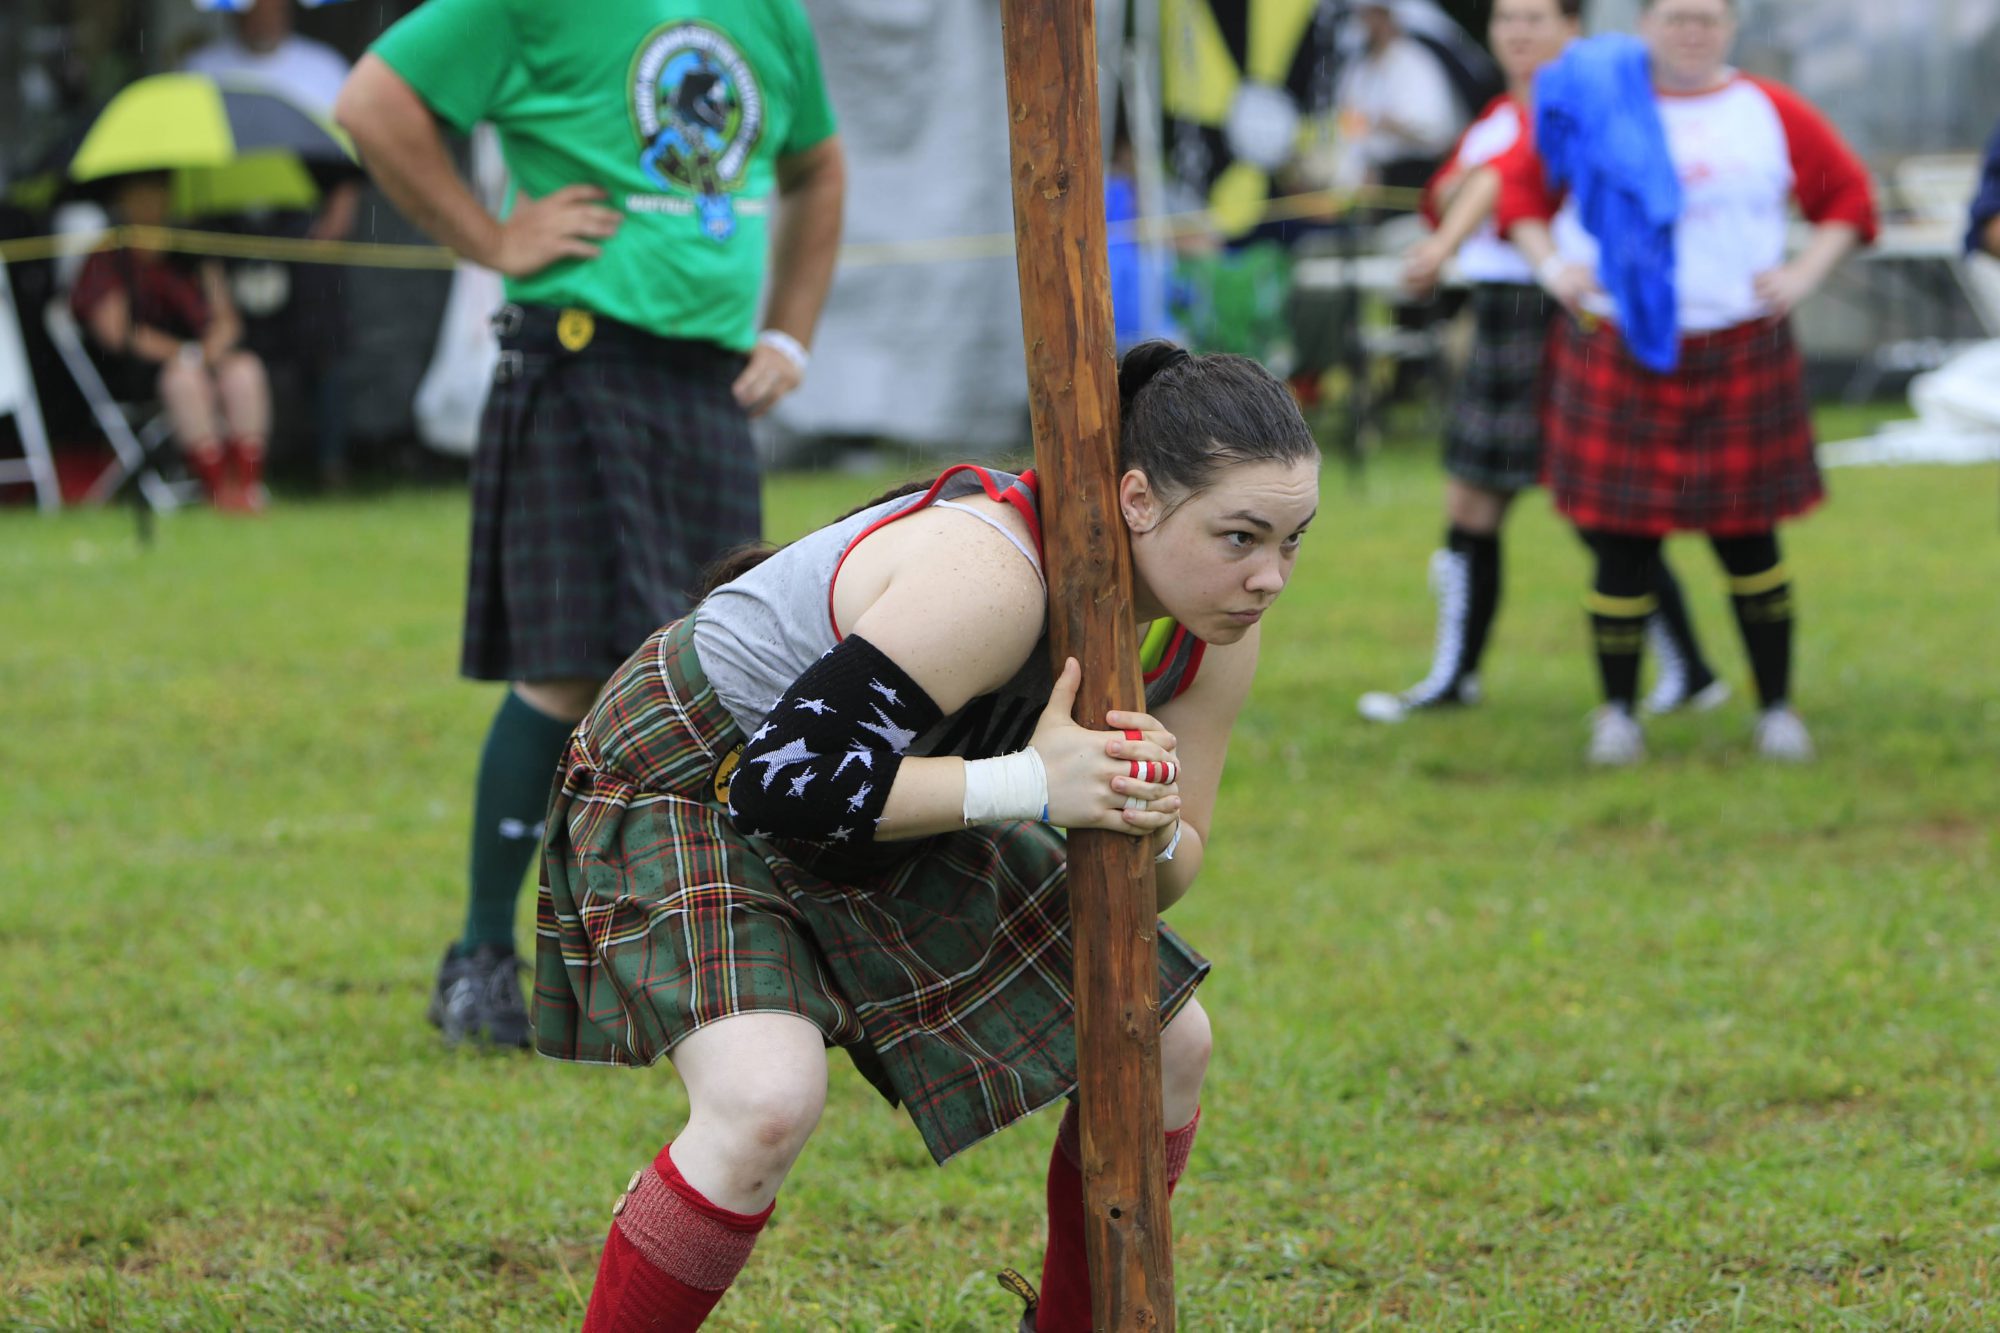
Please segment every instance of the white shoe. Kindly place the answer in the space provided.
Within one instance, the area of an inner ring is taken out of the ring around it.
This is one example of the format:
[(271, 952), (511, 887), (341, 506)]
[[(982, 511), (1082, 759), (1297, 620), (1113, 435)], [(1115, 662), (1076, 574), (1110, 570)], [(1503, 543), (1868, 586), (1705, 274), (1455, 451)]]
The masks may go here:
[(1623, 707), (1604, 705), (1590, 715), (1591, 735), (1586, 754), (1588, 764), (1600, 767), (1623, 767), (1638, 764), (1646, 758), (1644, 735), (1640, 723)]
[(1733, 692), (1728, 682), (1719, 677), (1691, 696), (1681, 693), (1678, 686), (1670, 689), (1667, 682), (1658, 683), (1642, 705), (1641, 712), (1649, 716), (1662, 716), (1682, 711), (1709, 712), (1721, 706), (1731, 698)]
[(1430, 588), (1438, 607), (1432, 668), (1424, 680), (1400, 693), (1368, 692), (1358, 702), (1358, 710), (1363, 719), (1386, 724), (1400, 723), (1416, 710), (1478, 702), (1480, 695), (1477, 677), (1473, 673), (1459, 674), (1470, 593), (1470, 565), (1466, 555), (1443, 548), (1431, 554), (1428, 570)]
[(1667, 629), (1663, 615), (1655, 611), (1646, 622), (1647, 648), (1658, 664), (1658, 674), (1653, 688), (1642, 703), (1641, 713), (1650, 716), (1666, 715), (1685, 709), (1700, 712), (1709, 711), (1727, 701), (1731, 692), (1729, 686), (1719, 678), (1711, 677), (1710, 683), (1699, 690), (1690, 692), (1690, 663), (1681, 646)]
[(1399, 693), (1377, 691), (1364, 694), (1357, 703), (1358, 711), (1365, 720), (1386, 724), (1400, 723), (1415, 711), (1478, 704), (1482, 695), (1477, 675), (1466, 675), (1453, 684), (1440, 689), (1426, 682)]
[(1766, 709), (1760, 713), (1753, 730), (1753, 740), (1759, 754), (1774, 761), (1790, 763), (1807, 763), (1816, 759), (1816, 751), (1808, 730), (1800, 717), (1786, 704)]

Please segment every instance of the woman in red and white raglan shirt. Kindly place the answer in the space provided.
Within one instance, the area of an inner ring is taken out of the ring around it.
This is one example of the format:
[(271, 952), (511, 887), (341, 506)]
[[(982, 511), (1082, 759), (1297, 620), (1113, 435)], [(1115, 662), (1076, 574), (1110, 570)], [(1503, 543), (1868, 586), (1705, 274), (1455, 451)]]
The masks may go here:
[[(1431, 553), (1429, 571), (1437, 618), (1431, 669), (1421, 681), (1399, 692), (1371, 691), (1359, 699), (1360, 716), (1375, 722), (1399, 723), (1415, 712), (1443, 710), (1479, 701), (1481, 661), (1502, 599), (1502, 527), (1516, 494), (1537, 484), (1542, 471), (1542, 367), (1555, 304), (1538, 288), (1532, 265), (1498, 233), (1493, 216), (1501, 185), (1492, 164), (1529, 138), (1534, 76), (1579, 36), (1584, 0), (1495, 0), (1488, 39), (1509, 85), (1483, 109), (1424, 191), (1423, 215), (1435, 230), (1407, 252), (1405, 278), (1413, 294), (1427, 297), (1453, 255), (1468, 287), (1474, 334), (1469, 356), (1454, 383), (1444, 429), (1447, 528), (1443, 547)], [(1672, 574), (1660, 564), (1653, 589), (1661, 607), (1648, 626), (1660, 648), (1659, 680), (1647, 706), (1661, 712), (1708, 705), (1727, 690), (1716, 683), (1699, 650)]]
[[(1867, 170), (1822, 115), (1795, 92), (1727, 65), (1738, 22), (1733, 0), (1643, 0), (1639, 32), (1650, 54), (1655, 100), (1683, 200), (1673, 237), (1679, 347), (1677, 368), (1657, 374), (1636, 360), (1597, 281), (1598, 247), (1572, 204), (1552, 196), (1531, 147), (1503, 160), (1499, 224), (1574, 318), (1559, 321), (1550, 348), (1545, 478), (1555, 502), (1596, 553), (1596, 578), (1589, 600), (1605, 702), (1593, 718), (1590, 760), (1623, 765), (1644, 758), (1644, 737), (1632, 712), (1646, 617), (1653, 608), (1646, 573), (1669, 532), (1707, 533), (1725, 570), (1762, 705), (1753, 735), (1759, 752), (1776, 760), (1805, 761), (1814, 756), (1810, 735), (1790, 703), (1792, 587), (1775, 538), (1777, 523), (1808, 511), (1822, 499), (1800, 357), (1786, 318), (1855, 247), (1873, 239), (1878, 225)], [(1813, 229), (1802, 251), (1787, 260), (1790, 208), (1795, 200)]]

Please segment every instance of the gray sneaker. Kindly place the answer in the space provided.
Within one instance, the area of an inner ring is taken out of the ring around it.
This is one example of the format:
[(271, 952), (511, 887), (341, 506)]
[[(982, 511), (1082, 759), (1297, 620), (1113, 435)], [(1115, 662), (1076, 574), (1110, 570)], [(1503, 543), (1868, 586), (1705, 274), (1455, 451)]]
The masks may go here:
[(1591, 736), (1586, 755), (1588, 764), (1600, 767), (1622, 767), (1635, 765), (1647, 757), (1642, 727), (1627, 709), (1613, 705), (1604, 705), (1590, 715)]
[(441, 1030), (448, 1044), (482, 1037), (491, 1047), (526, 1048), (530, 1043), (530, 1029), (519, 980), (520, 964), (513, 948), (487, 943), (460, 957), (455, 946), (448, 946), (440, 967), (425, 1018)]
[(1767, 709), (1760, 713), (1753, 730), (1753, 740), (1759, 754), (1768, 759), (1788, 763), (1808, 763), (1816, 759), (1816, 751), (1809, 732), (1802, 720), (1788, 705), (1781, 704)]

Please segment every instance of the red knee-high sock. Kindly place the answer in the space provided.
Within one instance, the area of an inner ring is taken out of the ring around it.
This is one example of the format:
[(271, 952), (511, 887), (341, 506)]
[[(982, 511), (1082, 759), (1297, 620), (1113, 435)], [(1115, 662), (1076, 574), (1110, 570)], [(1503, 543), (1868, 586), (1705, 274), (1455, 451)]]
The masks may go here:
[(190, 447), (186, 453), (187, 466), (201, 482), (211, 501), (219, 506), (224, 500), (231, 485), (227, 470), (228, 453), (221, 445), (211, 440), (202, 442)]
[(239, 437), (229, 441), (226, 450), (232, 465), (239, 490), (238, 505), (244, 509), (257, 510), (263, 507), (264, 497), (261, 487), (266, 451), (264, 441), (253, 437)]
[[(1073, 1100), (1065, 1111), (1051, 1157), (1047, 1181), (1048, 1234), (1035, 1325), (1037, 1333), (1089, 1333), (1092, 1317), (1085, 1235), (1084, 1192), (1080, 1169), (1080, 1143), (1076, 1106)], [(1186, 1126), (1165, 1134), (1166, 1183), (1170, 1199), (1186, 1168), (1200, 1119), (1200, 1110)]]
[(615, 1213), (584, 1320), (583, 1333), (690, 1333), (699, 1328), (746, 1262), (776, 1203), (755, 1215), (735, 1213), (711, 1203), (683, 1178), (671, 1160), (669, 1144), (649, 1167), (637, 1173)]

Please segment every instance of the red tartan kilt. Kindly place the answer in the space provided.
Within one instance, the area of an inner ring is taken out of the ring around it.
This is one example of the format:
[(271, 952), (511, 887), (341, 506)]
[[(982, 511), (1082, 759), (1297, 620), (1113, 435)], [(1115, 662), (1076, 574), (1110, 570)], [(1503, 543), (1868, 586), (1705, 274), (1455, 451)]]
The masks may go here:
[(1559, 318), (1549, 342), (1543, 479), (1558, 510), (1582, 529), (1653, 537), (1684, 530), (1727, 536), (1762, 532), (1811, 509), (1824, 498), (1798, 350), (1785, 320), (1764, 320), (1682, 339), (1678, 369), (1659, 375), (1636, 362), (1616, 327), (1599, 321), (1588, 333), (1573, 318)]

